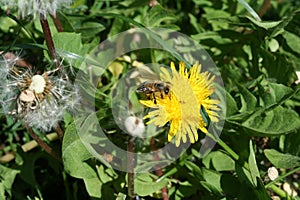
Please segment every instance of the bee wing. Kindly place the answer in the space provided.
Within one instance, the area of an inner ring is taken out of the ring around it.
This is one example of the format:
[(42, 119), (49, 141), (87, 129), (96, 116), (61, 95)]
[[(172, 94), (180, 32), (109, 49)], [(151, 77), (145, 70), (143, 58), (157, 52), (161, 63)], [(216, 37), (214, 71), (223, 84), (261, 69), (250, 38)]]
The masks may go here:
[(142, 83), (149, 80), (159, 80), (159, 75), (154, 72), (151, 68), (147, 66), (142, 63), (139, 63), (139, 65), (135, 65), (136, 69), (136, 73), (132, 74), (136, 77), (133, 77), (138, 79), (137, 83), (138, 82)]

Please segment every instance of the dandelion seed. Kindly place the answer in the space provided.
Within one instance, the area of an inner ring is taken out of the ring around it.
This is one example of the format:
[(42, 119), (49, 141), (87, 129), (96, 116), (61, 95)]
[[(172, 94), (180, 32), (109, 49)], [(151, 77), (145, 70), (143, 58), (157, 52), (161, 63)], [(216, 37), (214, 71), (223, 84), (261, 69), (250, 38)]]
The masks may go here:
[(210, 77), (210, 73), (206, 72), (200, 73), (201, 69), (201, 65), (197, 64), (193, 65), (190, 70), (186, 69), (184, 63), (180, 61), (179, 72), (175, 69), (174, 63), (171, 63), (171, 73), (163, 67), (162, 72), (160, 76), (161, 80), (170, 84), (170, 91), (167, 97), (162, 98), (158, 98), (154, 101), (153, 99), (145, 100), (140, 100), (140, 103), (155, 110), (149, 112), (144, 118), (146, 119), (150, 119), (147, 124), (153, 123), (155, 125), (161, 127), (165, 125), (169, 122), (170, 123), (170, 127), (168, 135), (168, 141), (172, 141), (174, 137), (176, 146), (179, 146), (181, 141), (186, 144), (188, 138), (191, 143), (197, 142), (198, 138), (197, 130), (200, 129), (203, 133), (208, 133), (207, 126), (200, 113), (201, 106), (203, 106), (207, 113), (211, 121), (216, 122), (218, 121), (218, 115), (216, 111), (220, 110), (217, 105), (219, 101), (210, 98), (214, 91), (213, 83), (214, 76)]
[(69, 81), (66, 74), (58, 70), (54, 70), (47, 72), (45, 72), (41, 75), (37, 74), (33, 74), (31, 70), (26, 68), (22, 68), (15, 66), (16, 61), (9, 61), (5, 60), (0, 61), (1, 66), (8, 69), (9, 72), (0, 77), (0, 101), (7, 114), (8, 113), (16, 113), (19, 119), (23, 119), (28, 125), (44, 131), (49, 131), (56, 126), (59, 121), (61, 121), (65, 112), (74, 110), (80, 101), (79, 89), (71, 83)]
[(0, 2), (0, 6), (5, 6), (9, 9), (14, 10), (18, 10), (18, 14), (25, 18), (25, 16), (27, 16), (32, 15), (35, 19), (37, 15), (38, 16), (43, 15), (41, 16), (46, 17), (47, 13), (49, 13), (54, 16), (56, 15), (56, 12), (58, 8), (60, 8), (68, 6), (74, 1), (72, 0), (3, 0)]

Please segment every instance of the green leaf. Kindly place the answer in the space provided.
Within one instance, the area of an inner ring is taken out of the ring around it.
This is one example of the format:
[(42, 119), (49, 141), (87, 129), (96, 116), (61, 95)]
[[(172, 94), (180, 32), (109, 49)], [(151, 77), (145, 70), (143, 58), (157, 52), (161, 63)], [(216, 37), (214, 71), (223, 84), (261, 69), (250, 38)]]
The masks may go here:
[(266, 30), (271, 29), (276, 27), (282, 23), (282, 21), (268, 21), (270, 22), (264, 21), (258, 21), (252, 18), (247, 16), (246, 18), (247, 18), (256, 26), (262, 28)]
[(249, 166), (249, 170), (251, 175), (252, 181), (252, 182), (256, 188), (257, 185), (257, 178), (261, 177), (260, 176), (256, 161), (255, 157), (255, 153), (253, 147), (252, 140), (250, 140), (249, 145), (250, 151), (248, 160)]
[(198, 188), (196, 188), (188, 181), (183, 181), (185, 182), (180, 182), (178, 188), (176, 192), (176, 196), (180, 198), (181, 199), (185, 197), (189, 197), (194, 194), (196, 193), (197, 189)]
[(194, 176), (198, 178), (196, 179), (202, 179), (203, 175), (201, 170), (199, 166), (198, 166), (194, 163), (190, 161), (186, 160), (188, 161), (184, 161), (186, 162), (184, 163), (187, 168), (194, 174), (192, 175), (196, 175)]
[(285, 136), (284, 145), (284, 152), (289, 153), (293, 155), (300, 156), (300, 150), (299, 146), (300, 142), (300, 128), (297, 132), (289, 134)]
[(227, 12), (223, 10), (217, 10), (210, 7), (204, 7), (205, 14), (203, 14), (203, 18), (204, 16), (211, 24), (213, 28), (213, 30), (227, 29), (228, 25), (221, 20), (218, 19), (220, 19), (227, 18), (225, 17), (230, 17), (230, 14)]
[(288, 154), (281, 153), (274, 149), (267, 149), (263, 151), (265, 155), (268, 159), (275, 167), (280, 168), (286, 168), (284, 169), (298, 167), (300, 166), (300, 157), (295, 156)]
[(86, 189), (88, 193), (91, 197), (100, 198), (102, 197), (101, 189), (103, 184), (99, 179), (99, 177), (95, 176), (96, 177), (89, 178), (85, 178), (83, 179), (86, 187)]
[(85, 161), (93, 157), (86, 149), (77, 133), (76, 127), (74, 123), (71, 123), (67, 128), (65, 132), (62, 149), (63, 154), (63, 158), (64, 168), (70, 175), (74, 177), (83, 179), (87, 190), (90, 196), (101, 198), (101, 188), (102, 184), (95, 169)]
[(59, 49), (76, 53), (81, 55), (83, 44), (82, 46), (81, 39), (81, 34), (76, 33), (62, 32), (58, 32), (54, 34), (53, 33), (53, 38), (55, 45), (55, 47)]
[(72, 25), (69, 20), (68, 15), (67, 17), (64, 13), (60, 12), (57, 12), (57, 18), (61, 20), (60, 21), (64, 30), (64, 32), (74, 32), (74, 29)]
[(288, 99), (292, 97), (295, 93), (295, 91), (289, 87), (286, 86), (282, 84), (272, 83), (268, 83), (268, 84), (264, 86), (260, 84), (258, 86), (259, 90), (260, 102), (260, 106), (265, 107), (267, 107), (278, 104), (282, 104), (284, 102)]
[(255, 96), (246, 88), (243, 86), (239, 84), (236, 85), (238, 86), (240, 93), (241, 91), (241, 97), (240, 95), (242, 107), (240, 108), (240, 112), (253, 112), (255, 109), (257, 105), (257, 100)]
[(246, 183), (248, 187), (255, 188), (257, 183), (256, 180), (254, 182), (250, 171), (243, 166), (241, 166), (237, 163), (236, 163), (235, 167), (237, 175), (239, 180), (242, 184)]
[(277, 106), (276, 108), (268, 110), (263, 108), (257, 111), (251, 115), (248, 119), (241, 123), (231, 120), (227, 120), (228, 123), (237, 127), (244, 129), (244, 132), (251, 135), (264, 136), (272, 136), (286, 134), (296, 130), (300, 128), (300, 119), (298, 114), (294, 111), (290, 109), (281, 106)]
[[(295, 69), (293, 63), (284, 55), (277, 52), (271, 53), (270, 52), (263, 49), (260, 49), (259, 53), (260, 53), (262, 58), (263, 58), (262, 62), (262, 66), (267, 70), (267, 74), (269, 79), (274, 80), (273, 82), (283, 83), (281, 84), (289, 85), (294, 82), (296, 78)], [(286, 67), (281, 67), (284, 66)]]
[(82, 33), (82, 37), (86, 39), (89, 39), (95, 37), (95, 35), (105, 30), (105, 26), (98, 22), (88, 21), (84, 22), (82, 22), (82, 24), (80, 26), (74, 27), (76, 31)]
[(288, 24), (285, 28), (285, 30), (289, 31), (289, 32), (299, 36), (300, 34), (300, 26), (299, 28), (300, 20), (300, 9), (298, 9), (293, 12), (287, 17), (287, 21), (289, 19), (291, 19)]
[(103, 184), (104, 182), (104, 184), (108, 182), (112, 181), (118, 177), (118, 176), (115, 171), (111, 168), (107, 168), (106, 170), (104, 165), (101, 165), (97, 167), (97, 172), (100, 179)]
[(231, 95), (230, 93), (226, 91), (226, 106), (227, 104), (226, 111), (227, 111), (226, 114), (228, 116), (230, 116), (238, 112), (238, 108), (237, 104), (235, 100)]
[(148, 173), (144, 173), (142, 174), (138, 174), (135, 178), (134, 183), (135, 193), (141, 196), (147, 196), (152, 194), (158, 191), (167, 185), (169, 181), (167, 180), (169, 179), (164, 179), (158, 182), (156, 181), (158, 178), (158, 177), (152, 174)]
[(202, 167), (203, 175), (205, 182), (204, 181), (200, 181), (200, 184), (208, 190), (208, 191), (213, 193), (217, 195), (221, 195), (222, 194), (221, 181), (221, 175), (220, 173), (209, 169), (203, 168)]
[(282, 35), (285, 39), (288, 46), (294, 51), (300, 54), (300, 38), (298, 34), (298, 36), (292, 33), (285, 31)]
[(204, 164), (206, 168), (212, 168), (212, 167), (218, 171), (230, 171), (234, 170), (234, 167), (235, 163), (233, 159), (231, 157), (224, 153), (220, 151), (215, 151), (208, 154), (208, 155), (203, 158), (203, 164)]
[(88, 165), (89, 164), (82, 162), (87, 160), (93, 156), (88, 152), (86, 148), (81, 141), (81, 140), (77, 133), (76, 127), (74, 123), (71, 123), (67, 128), (64, 135), (63, 146), (62, 144), (63, 161), (65, 170), (72, 176), (77, 178), (92, 177), (94, 174), (93, 170), (88, 166)]
[(20, 173), (20, 172), (21, 171), (9, 168), (8, 168), (2, 165), (0, 165), (0, 199), (11, 199), (12, 194), (11, 192), (12, 186), (14, 182), (16, 175)]
[(171, 21), (175, 21), (176, 16), (173, 15), (166, 10), (159, 4), (157, 5), (152, 7), (149, 12), (147, 16), (145, 21), (148, 21), (147, 26), (154, 27), (155, 27), (159, 26), (162, 22)]

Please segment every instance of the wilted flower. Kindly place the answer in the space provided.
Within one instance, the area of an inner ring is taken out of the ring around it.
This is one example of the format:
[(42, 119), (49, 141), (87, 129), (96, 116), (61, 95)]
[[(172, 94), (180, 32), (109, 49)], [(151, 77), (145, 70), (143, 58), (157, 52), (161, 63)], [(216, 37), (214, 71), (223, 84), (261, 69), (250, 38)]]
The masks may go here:
[(4, 113), (16, 114), (19, 119), (24, 119), (25, 123), (31, 126), (44, 131), (50, 131), (62, 118), (65, 111), (74, 109), (75, 105), (79, 103), (80, 96), (77, 87), (70, 83), (66, 74), (60, 72), (62, 71), (58, 69), (45, 72), (42, 74), (33, 74), (31, 69), (17, 66), (16, 63), (19, 58), (17, 57), (14, 59), (5, 59), (0, 62), (1, 67), (0, 72), (0, 99)]
[(47, 13), (49, 13), (55, 17), (57, 9), (65, 6), (69, 6), (72, 2), (74, 0), (1, 0), (0, 5), (3, 6), (7, 6), (7, 8), (14, 10), (18, 10), (18, 14), (22, 16), (24, 19), (24, 17), (29, 15), (33, 15), (34, 19), (36, 16), (43, 15), (41, 16), (46, 17)]
[(174, 63), (171, 63), (171, 73), (163, 67), (162, 72), (160, 76), (161, 80), (168, 83), (170, 91), (168, 89), (168, 94), (163, 98), (159, 98), (147, 100), (140, 100), (140, 103), (155, 110), (149, 112), (145, 117), (145, 119), (149, 118), (148, 124), (152, 123), (160, 127), (164, 126), (166, 123), (170, 122), (170, 129), (168, 135), (168, 141), (171, 141), (175, 136), (175, 143), (178, 147), (182, 139), (185, 144), (188, 135), (191, 144), (198, 140), (198, 135), (197, 131), (199, 128), (202, 132), (207, 133), (206, 124), (200, 112), (200, 110), (204, 108), (208, 115), (211, 121), (216, 122), (218, 121), (218, 114), (215, 112), (220, 109), (217, 105), (220, 101), (209, 98), (214, 91), (213, 83), (214, 76), (210, 77), (209, 72), (200, 73), (201, 69), (201, 65), (197, 64), (193, 65), (190, 70), (186, 69), (184, 63), (180, 61), (179, 72), (176, 71)]

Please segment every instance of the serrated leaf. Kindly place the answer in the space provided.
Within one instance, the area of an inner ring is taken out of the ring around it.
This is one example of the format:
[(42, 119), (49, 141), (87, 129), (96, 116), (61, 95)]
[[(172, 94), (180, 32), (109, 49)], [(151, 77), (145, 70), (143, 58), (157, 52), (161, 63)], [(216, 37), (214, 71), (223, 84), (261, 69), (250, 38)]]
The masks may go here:
[(280, 168), (286, 168), (284, 169), (298, 167), (300, 166), (300, 157), (295, 156), (288, 154), (281, 153), (274, 149), (267, 149), (263, 151), (265, 155), (268, 159), (275, 167)]
[(283, 108), (282, 106), (277, 106), (275, 109), (268, 111), (261, 112), (257, 111), (252, 115), (244, 122), (242, 124), (243, 127), (255, 134), (262, 135), (275, 135), (286, 134), (290, 132), (300, 128), (300, 119), (297, 113), (287, 108)]
[(134, 183), (135, 191), (138, 195), (143, 196), (147, 196), (152, 194), (158, 191), (164, 187), (168, 184), (168, 179), (164, 179), (158, 182), (155, 181), (159, 178), (158, 177), (152, 174), (148, 173), (143, 173), (145, 174), (140, 174), (135, 178)]
[(295, 93), (295, 91), (289, 87), (286, 86), (282, 84), (273, 83), (269, 83), (265, 86), (263, 86), (260, 84), (258, 85), (260, 97), (260, 106), (265, 107), (267, 107), (273, 105), (282, 103), (293, 96)]
[(244, 132), (250, 135), (263, 136), (272, 136), (286, 134), (296, 130), (300, 128), (300, 119), (298, 114), (294, 111), (290, 109), (281, 106), (277, 106), (277, 107), (271, 110), (266, 109), (262, 108), (263, 109), (258, 110), (250, 116), (243, 122), (238, 122), (228, 118), (227, 122), (232, 125), (240, 128), (244, 129)]

